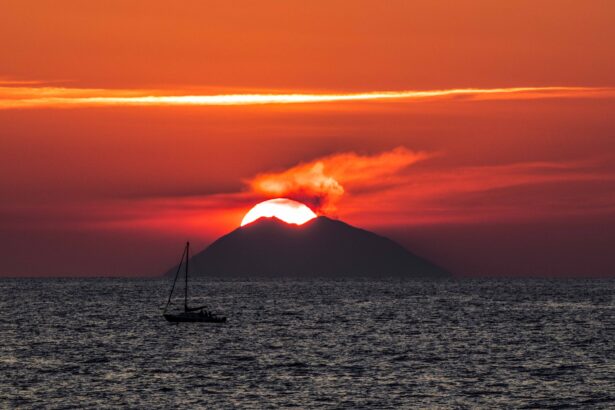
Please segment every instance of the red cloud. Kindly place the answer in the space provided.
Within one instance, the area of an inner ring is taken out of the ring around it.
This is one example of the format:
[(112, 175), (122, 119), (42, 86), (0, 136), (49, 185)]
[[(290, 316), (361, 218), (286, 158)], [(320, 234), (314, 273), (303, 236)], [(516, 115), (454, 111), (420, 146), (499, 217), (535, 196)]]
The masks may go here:
[(261, 195), (275, 197), (286, 197), (306, 203), (316, 210), (322, 213), (329, 213), (335, 211), (337, 203), (345, 193), (356, 188), (364, 188), (392, 177), (408, 166), (428, 157), (427, 153), (411, 151), (401, 147), (389, 151), (370, 156), (359, 155), (353, 152), (336, 154), (300, 164), (284, 171), (259, 174), (248, 181), (251, 191)]

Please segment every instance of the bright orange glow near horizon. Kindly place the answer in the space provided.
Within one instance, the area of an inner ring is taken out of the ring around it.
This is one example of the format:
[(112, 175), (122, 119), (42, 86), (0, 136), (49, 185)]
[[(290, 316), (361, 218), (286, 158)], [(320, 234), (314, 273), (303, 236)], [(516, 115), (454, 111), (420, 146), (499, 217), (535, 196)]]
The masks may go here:
[(276, 198), (261, 202), (248, 211), (241, 222), (241, 226), (247, 225), (261, 218), (269, 218), (274, 217), (290, 224), (302, 225), (312, 219), (318, 217), (310, 208), (300, 202), (284, 198)]

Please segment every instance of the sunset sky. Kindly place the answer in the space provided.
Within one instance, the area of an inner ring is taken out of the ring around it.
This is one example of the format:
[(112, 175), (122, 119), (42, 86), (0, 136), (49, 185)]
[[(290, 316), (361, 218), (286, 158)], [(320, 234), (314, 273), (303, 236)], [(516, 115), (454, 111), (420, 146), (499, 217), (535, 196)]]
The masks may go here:
[(161, 274), (176, 262), (187, 238), (199, 249), (239, 226), (245, 213), (259, 201), (286, 196), (309, 205), (314, 211), (387, 236), (461, 276), (615, 276), (615, 47), (615, 3), (611, 1), (333, 1), (129, 1), (0, 0), (0, 276), (137, 276)]

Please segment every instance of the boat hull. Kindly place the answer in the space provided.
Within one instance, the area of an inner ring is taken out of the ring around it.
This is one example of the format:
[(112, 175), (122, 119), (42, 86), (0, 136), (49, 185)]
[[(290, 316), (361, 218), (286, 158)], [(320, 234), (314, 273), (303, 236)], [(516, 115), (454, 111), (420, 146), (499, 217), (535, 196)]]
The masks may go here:
[(183, 313), (171, 314), (162, 314), (167, 321), (175, 323), (192, 323), (196, 322), (207, 323), (226, 323), (226, 317), (221, 317), (199, 313), (187, 312), (181, 312)]

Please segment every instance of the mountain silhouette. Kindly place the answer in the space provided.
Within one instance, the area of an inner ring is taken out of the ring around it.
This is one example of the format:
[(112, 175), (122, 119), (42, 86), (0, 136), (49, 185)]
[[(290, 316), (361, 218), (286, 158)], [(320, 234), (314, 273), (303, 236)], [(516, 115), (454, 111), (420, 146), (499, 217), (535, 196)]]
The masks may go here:
[[(320, 216), (300, 226), (286, 223), (276, 218), (263, 218), (241, 227), (218, 239), (204, 250), (190, 258), (192, 276), (238, 277), (257, 278), (267, 277), (302, 278), (324, 277), (329, 278), (347, 278), (362, 277), (373, 278), (396, 277), (421, 278), (441, 278), (451, 276), (448, 272), (426, 260), (411, 253), (391, 240), (368, 231), (351, 226), (343, 222)], [(166, 273), (174, 275), (178, 266)]]

